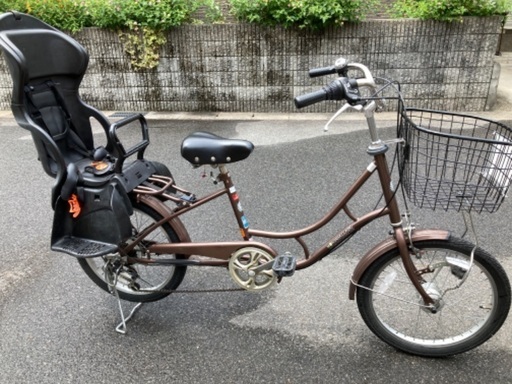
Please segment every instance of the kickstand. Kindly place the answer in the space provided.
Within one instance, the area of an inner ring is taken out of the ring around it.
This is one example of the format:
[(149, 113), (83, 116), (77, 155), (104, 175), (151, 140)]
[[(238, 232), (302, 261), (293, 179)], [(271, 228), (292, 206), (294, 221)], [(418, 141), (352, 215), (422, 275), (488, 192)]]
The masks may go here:
[(109, 275), (106, 272), (106, 280), (108, 284), (110, 292), (116, 297), (121, 318), (121, 322), (115, 329), (115, 331), (121, 334), (126, 334), (127, 330), (127, 323), (141, 307), (143, 303), (141, 302), (137, 303), (131, 311), (127, 317), (125, 317), (120, 297), (117, 288), (116, 289), (118, 275), (116, 274), (114, 278), (112, 283), (110, 283)]
[(132, 309), (127, 317), (124, 316), (124, 313), (122, 308), (121, 301), (118, 296), (117, 300), (122, 321), (121, 322), (116, 328), (115, 331), (121, 334), (126, 334), (127, 330), (127, 323), (140, 308), (141, 307), (143, 303), (142, 302), (138, 303)]

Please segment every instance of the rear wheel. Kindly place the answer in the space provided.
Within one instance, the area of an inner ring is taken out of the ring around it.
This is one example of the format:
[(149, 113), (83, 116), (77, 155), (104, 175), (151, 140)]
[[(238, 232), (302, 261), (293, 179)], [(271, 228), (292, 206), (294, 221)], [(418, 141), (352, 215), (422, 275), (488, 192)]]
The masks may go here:
[[(146, 265), (138, 263), (122, 264), (119, 255), (109, 255), (101, 257), (80, 259), (78, 260), (82, 268), (92, 281), (105, 291), (110, 292), (105, 271), (113, 264), (121, 270), (117, 278), (116, 288), (121, 299), (136, 302), (147, 302), (159, 300), (170, 294), (169, 290), (174, 290), (181, 284), (186, 272), (186, 266), (160, 265)], [(134, 250), (137, 257), (148, 258), (183, 259), (184, 255), (161, 255), (147, 254), (145, 246), (151, 243), (175, 243), (180, 241), (176, 233), (169, 224), (165, 223), (147, 236)], [(162, 219), (161, 215), (146, 205), (139, 203), (133, 203), (134, 212), (130, 219), (134, 236), (152, 224)]]
[[(510, 285), (505, 272), (501, 266), (491, 255), (480, 249), (475, 251), (473, 264), (470, 269), (470, 256), (474, 245), (463, 240), (452, 238), (448, 240), (427, 241), (414, 243), (415, 252), (411, 252), (411, 257), (418, 270), (422, 271), (423, 287), (436, 303), (435, 308), (426, 308), (420, 296), (409, 280), (397, 249), (393, 249), (375, 261), (366, 271), (358, 283), (365, 288), (357, 289), (357, 304), (362, 317), (369, 328), (380, 338), (387, 343), (399, 349), (412, 354), (435, 357), (453, 355), (467, 351), (480, 345), (496, 333), (505, 321), (510, 307), (511, 297)], [(467, 280), (463, 280), (468, 270)]]

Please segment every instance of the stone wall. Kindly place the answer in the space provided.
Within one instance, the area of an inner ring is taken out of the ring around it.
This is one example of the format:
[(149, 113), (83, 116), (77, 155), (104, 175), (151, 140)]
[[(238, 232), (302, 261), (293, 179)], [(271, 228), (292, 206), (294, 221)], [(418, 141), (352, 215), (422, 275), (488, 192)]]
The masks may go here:
[[(307, 72), (309, 68), (330, 65), (340, 56), (368, 65), (374, 75), (399, 80), (408, 105), (437, 109), (468, 111), (480, 111), (486, 109), (495, 92), (493, 81), (494, 56), (500, 35), (501, 17), (467, 18), (461, 23), (447, 23), (413, 20), (373, 20), (355, 24), (348, 24), (319, 33), (242, 24), (188, 25), (173, 29), (167, 35), (168, 43), (162, 48), (160, 65), (156, 69), (139, 72), (132, 71), (122, 46), (115, 32), (91, 28), (81, 32), (74, 37), (86, 47), (91, 57), (90, 64), (81, 89), (83, 99), (102, 110), (127, 111), (226, 111), (249, 112), (286, 112), (295, 110), (293, 103), (294, 96), (317, 89), (332, 79), (309, 79)], [(8, 110), (11, 82), (3, 62), (0, 74), (0, 107)], [(328, 102), (307, 108), (307, 112), (329, 112), (334, 109)]]

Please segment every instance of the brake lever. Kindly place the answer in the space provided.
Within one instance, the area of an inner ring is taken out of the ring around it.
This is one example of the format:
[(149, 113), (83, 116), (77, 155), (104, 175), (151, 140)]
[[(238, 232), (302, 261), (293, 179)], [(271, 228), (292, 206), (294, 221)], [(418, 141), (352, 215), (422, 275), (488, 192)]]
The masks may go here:
[(363, 110), (363, 105), (358, 104), (356, 105), (352, 105), (348, 103), (346, 103), (336, 112), (326, 124), (324, 127), (324, 132), (327, 132), (329, 129), (329, 125), (340, 115), (350, 109), (360, 112)]
[(380, 111), (381, 111), (385, 109), (387, 105), (387, 103), (386, 99), (379, 97), (377, 97), (377, 95), (379, 91), (376, 91), (375, 88), (371, 88), (371, 95), (372, 95), (370, 99), (374, 101), (376, 103), (377, 109), (375, 110)]

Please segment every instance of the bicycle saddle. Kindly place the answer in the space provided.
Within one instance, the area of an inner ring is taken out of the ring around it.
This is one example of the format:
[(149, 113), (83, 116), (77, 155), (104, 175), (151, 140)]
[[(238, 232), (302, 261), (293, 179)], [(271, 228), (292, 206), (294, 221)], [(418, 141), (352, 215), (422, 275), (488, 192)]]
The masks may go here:
[(231, 163), (243, 160), (250, 155), (254, 148), (253, 143), (245, 140), (231, 139), (227, 139), (208, 132), (195, 132), (184, 139), (182, 143), (181, 150), (182, 157), (195, 166)]

